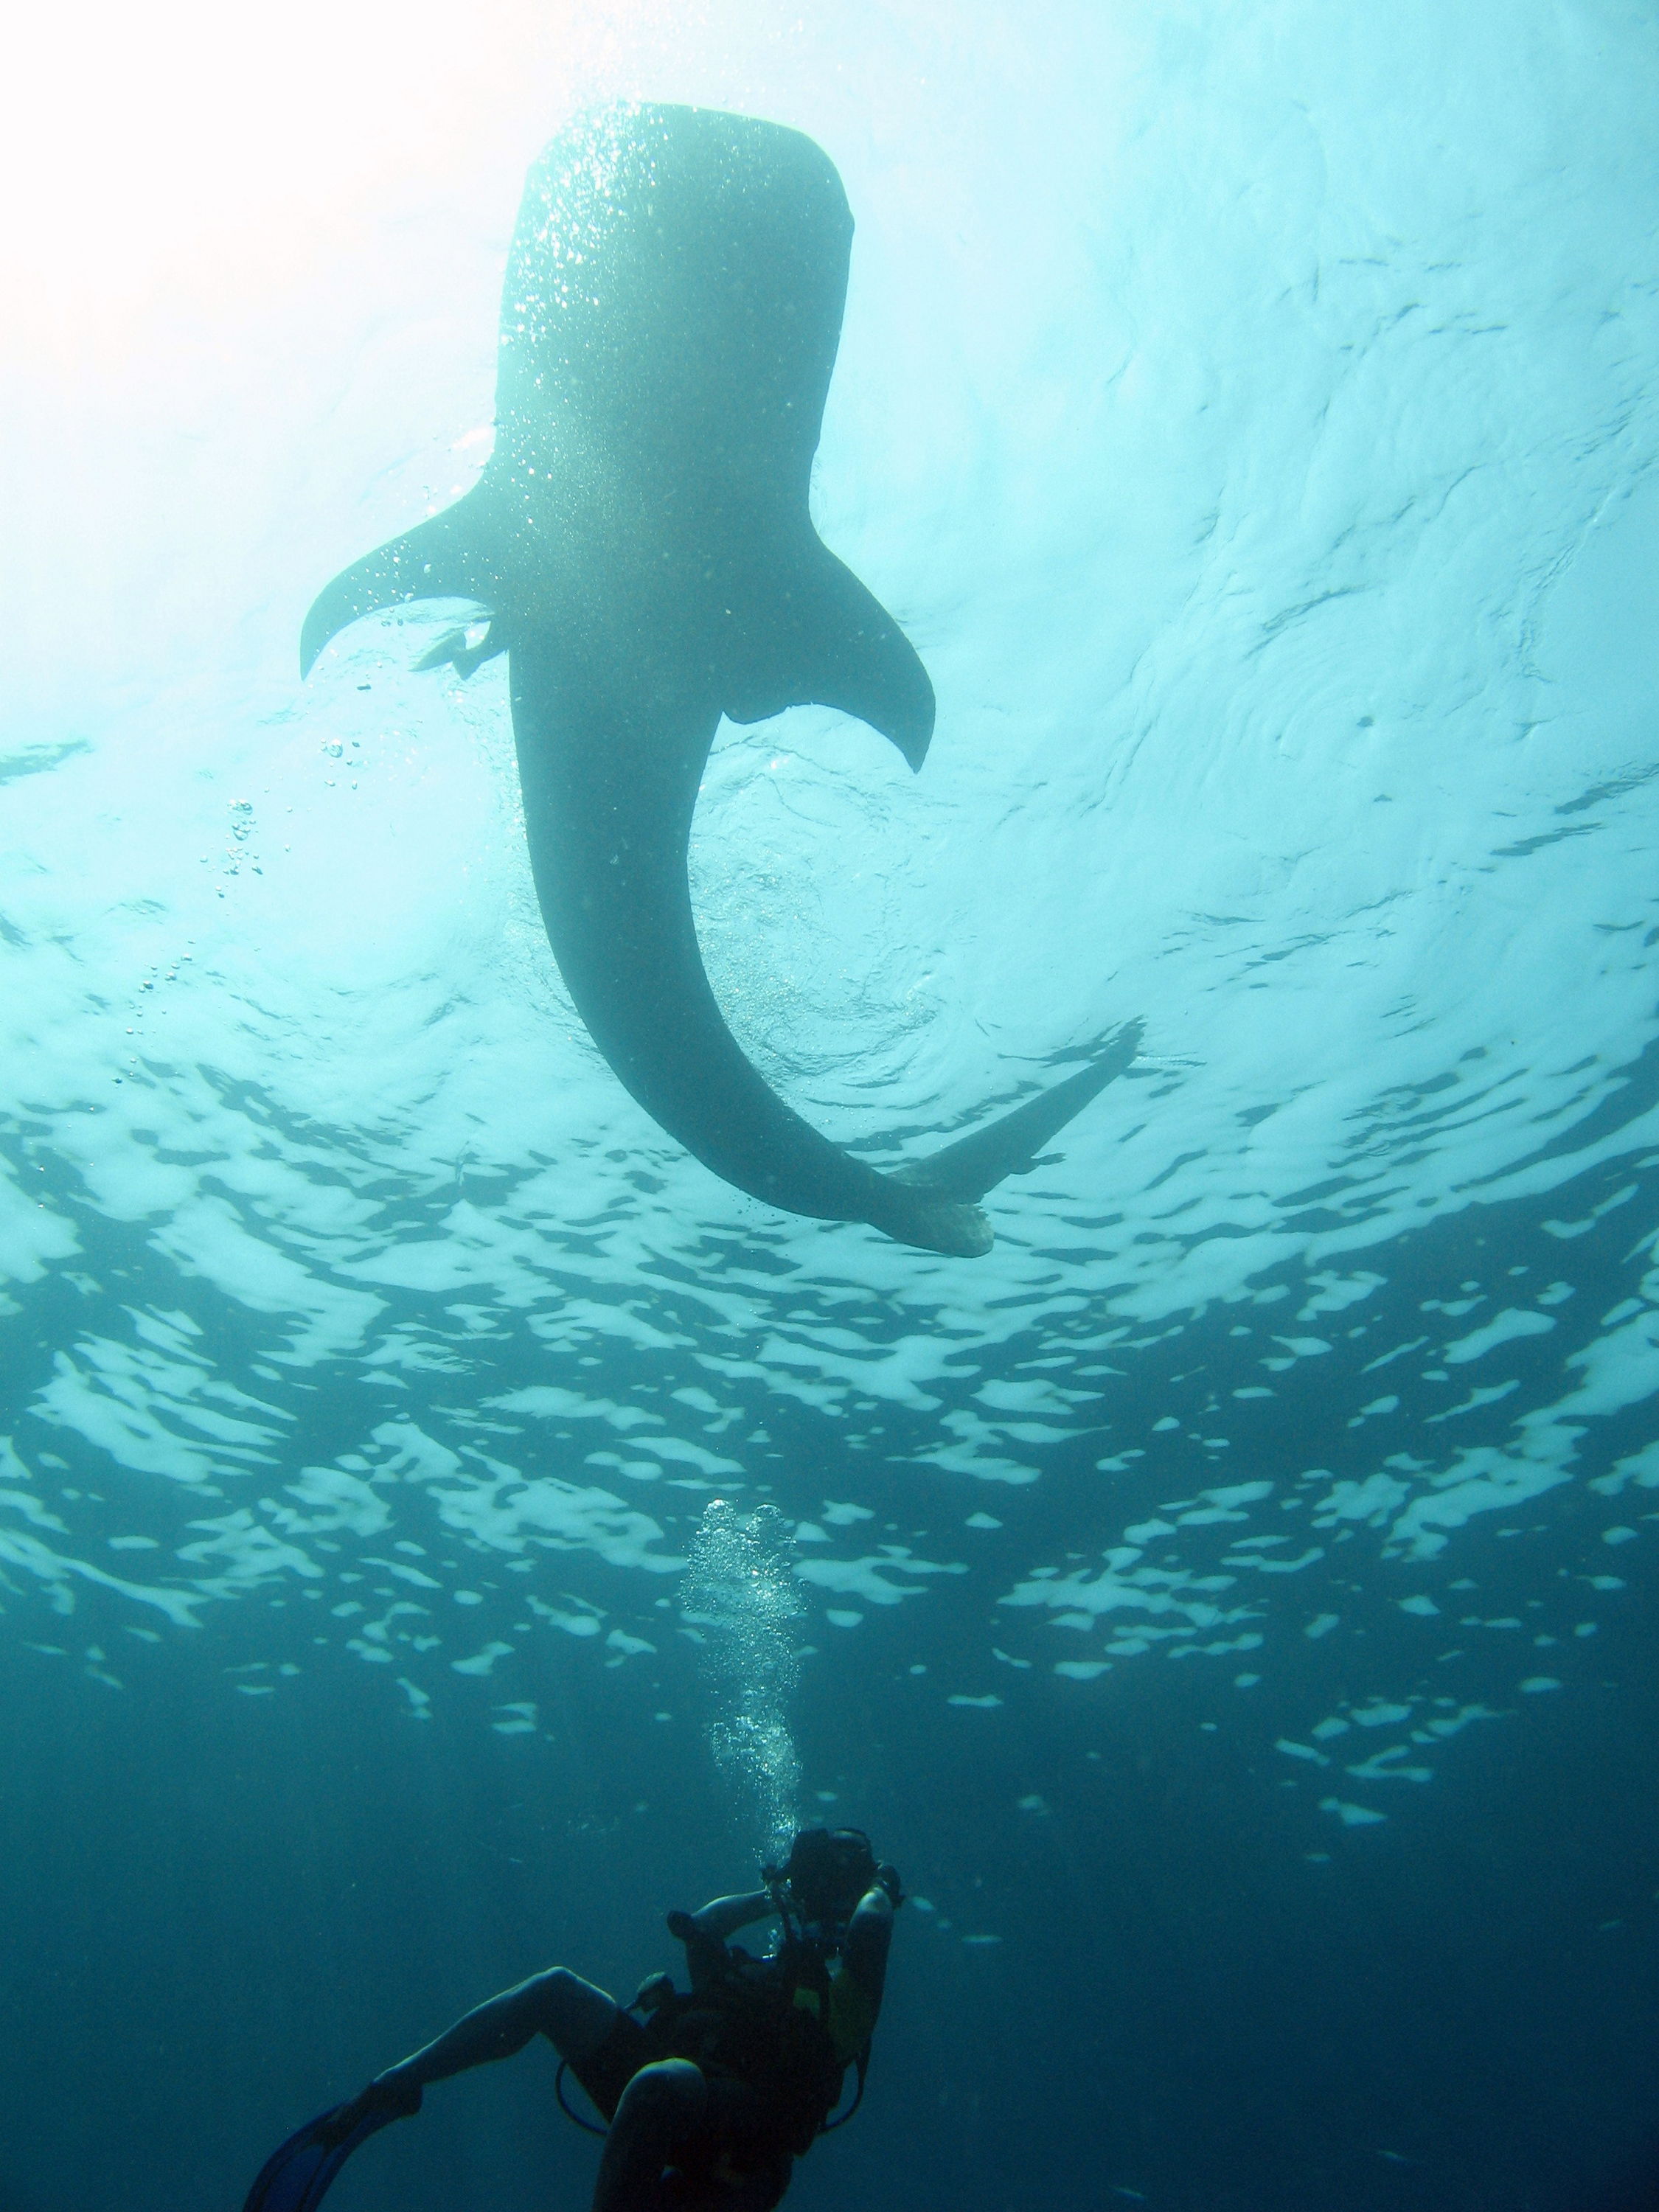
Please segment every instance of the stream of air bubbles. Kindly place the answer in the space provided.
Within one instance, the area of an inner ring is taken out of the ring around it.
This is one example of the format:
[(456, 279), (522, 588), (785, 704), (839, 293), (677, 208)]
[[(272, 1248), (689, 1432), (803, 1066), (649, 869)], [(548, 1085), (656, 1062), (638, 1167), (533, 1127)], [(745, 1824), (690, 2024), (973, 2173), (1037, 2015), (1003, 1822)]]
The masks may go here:
[(700, 1643), (703, 1676), (714, 1708), (708, 1732), (715, 1765), (732, 1793), (737, 1817), (764, 1859), (782, 1858), (798, 1824), (802, 1769), (787, 1716), (799, 1668), (798, 1624), (804, 1611), (792, 1567), (791, 1547), (782, 1516), (767, 1505), (744, 1518), (730, 1502), (716, 1498), (708, 1503), (692, 1544), (682, 1595), (682, 1620)]

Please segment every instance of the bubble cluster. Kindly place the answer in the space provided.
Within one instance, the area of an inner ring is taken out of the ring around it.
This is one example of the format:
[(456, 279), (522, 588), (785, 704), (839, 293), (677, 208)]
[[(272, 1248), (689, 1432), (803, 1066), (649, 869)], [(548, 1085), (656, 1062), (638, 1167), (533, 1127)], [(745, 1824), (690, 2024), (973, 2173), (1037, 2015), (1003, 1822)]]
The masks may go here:
[(738, 1815), (764, 1857), (781, 1857), (795, 1829), (802, 1781), (800, 1761), (787, 1715), (801, 1658), (796, 1626), (805, 1611), (793, 1576), (789, 1537), (783, 1517), (768, 1505), (745, 1517), (726, 1498), (709, 1500), (693, 1539), (682, 1593), (682, 1623), (699, 1641), (704, 1680), (715, 1705), (708, 1734), (716, 1765), (732, 1793)]

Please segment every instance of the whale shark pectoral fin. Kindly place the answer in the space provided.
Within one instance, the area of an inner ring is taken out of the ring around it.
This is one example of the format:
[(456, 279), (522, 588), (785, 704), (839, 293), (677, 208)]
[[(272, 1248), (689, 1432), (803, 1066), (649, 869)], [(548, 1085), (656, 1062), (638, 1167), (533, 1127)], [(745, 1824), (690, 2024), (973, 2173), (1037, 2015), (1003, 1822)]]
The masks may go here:
[(1097, 1060), (987, 1126), (933, 1155), (889, 1171), (892, 1179), (928, 1190), (961, 1204), (971, 1205), (1006, 1177), (1030, 1167), (1050, 1139), (1136, 1058), (1144, 1025), (1138, 1019), (1125, 1025)]
[(916, 652), (891, 616), (835, 556), (816, 540), (808, 556), (783, 562), (769, 579), (766, 596), (749, 614), (752, 656), (723, 710), (739, 725), (767, 719), (791, 706), (821, 705), (848, 714), (890, 739), (914, 770), (921, 769), (933, 732), (936, 705), (932, 684)]
[(343, 570), (320, 593), (306, 616), (301, 639), (301, 675), (307, 675), (323, 648), (349, 623), (371, 612), (423, 599), (469, 599), (491, 607), (496, 590), (496, 572), (486, 550), (489, 540), (473, 492), (447, 510)]

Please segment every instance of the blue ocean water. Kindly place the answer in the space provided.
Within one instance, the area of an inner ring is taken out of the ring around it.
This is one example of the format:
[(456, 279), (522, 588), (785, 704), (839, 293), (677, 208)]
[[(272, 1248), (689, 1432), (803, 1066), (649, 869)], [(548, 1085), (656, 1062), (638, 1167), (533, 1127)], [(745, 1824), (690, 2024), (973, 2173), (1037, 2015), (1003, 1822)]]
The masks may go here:
[[(16, 2212), (234, 2203), (275, 2142), (492, 1991), (556, 1959), (623, 1993), (669, 1957), (661, 1913), (738, 1886), (792, 1817), (865, 1825), (909, 1886), (865, 2109), (801, 2166), (789, 2201), (1009, 2211), (1047, 2202), (1235, 2212), (1588, 2206), (1656, 2138), (1654, 1543), (1659, 1529), (1659, 1103), (1654, 607), (1659, 562), (1654, 21), (1633, 4), (951, 6), (379, 9), (362, 0), (238, 26), (184, 2), (154, 19), (40, 20), (21, 34), (33, 110), (7, 149), (5, 710), (0, 722), (0, 2208)], [(904, 623), (938, 689), (939, 729), (919, 779), (866, 728), (817, 709), (720, 736), (696, 819), (693, 887), (709, 972), (743, 1045), (799, 1111), (870, 1158), (957, 1128), (1139, 1015), (1148, 1056), (989, 1205), (997, 1246), (969, 1263), (771, 1213), (708, 1176), (634, 1107), (585, 1036), (548, 954), (524, 853), (503, 672), (415, 674), (443, 609), (358, 625), (301, 687), (299, 621), (339, 567), (468, 488), (489, 453), (497, 289), (524, 169), (572, 112), (617, 96), (719, 105), (806, 130), (838, 166), (859, 228), (812, 505), (822, 535)], [(593, 2147), (558, 2117), (545, 2051), (438, 2088), (337, 2185), (339, 2212), (586, 2203)]]

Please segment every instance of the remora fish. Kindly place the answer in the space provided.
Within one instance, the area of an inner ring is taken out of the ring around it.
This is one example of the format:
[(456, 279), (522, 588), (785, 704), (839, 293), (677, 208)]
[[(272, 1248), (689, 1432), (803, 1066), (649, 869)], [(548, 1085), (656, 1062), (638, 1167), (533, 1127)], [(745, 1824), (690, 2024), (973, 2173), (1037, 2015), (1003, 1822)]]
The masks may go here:
[(808, 513), (809, 479), (840, 332), (854, 225), (836, 170), (815, 143), (787, 128), (711, 111), (627, 104), (591, 113), (553, 141), (530, 173), (507, 263), (501, 331), (495, 447), (477, 486), (455, 505), (347, 569), (321, 592), (303, 625), (302, 670), (344, 626), (371, 611), (423, 599), (471, 599), (489, 613), (489, 629), (475, 649), (454, 631), (419, 664), (471, 670), (505, 650), (530, 855), (549, 940), (576, 1007), (605, 1060), (646, 1112), (714, 1173), (758, 1200), (811, 1218), (863, 1221), (902, 1243), (965, 1257), (990, 1249), (992, 1231), (975, 1200), (1017, 1170), (1135, 1055), (1136, 1024), (1089, 1066), (967, 1139), (884, 1176), (833, 1145), (786, 1106), (745, 1058), (726, 1025), (702, 968), (690, 902), (686, 849), (699, 784), (721, 716), (747, 725), (806, 702), (844, 710), (887, 737), (918, 770), (932, 735), (935, 702), (927, 673), (896, 623), (817, 538)]

